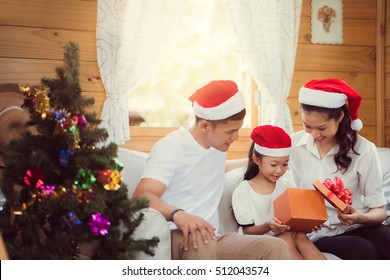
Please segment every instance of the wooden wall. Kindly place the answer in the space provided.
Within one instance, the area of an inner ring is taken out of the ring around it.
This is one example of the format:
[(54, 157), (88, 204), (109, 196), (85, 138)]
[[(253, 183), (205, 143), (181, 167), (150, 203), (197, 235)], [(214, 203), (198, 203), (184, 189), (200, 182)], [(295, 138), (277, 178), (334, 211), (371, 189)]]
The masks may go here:
[(386, 17), (385, 24), (386, 28), (385, 29), (385, 63), (385, 118), (385, 123), (386, 147), (390, 147), (390, 91), (390, 0), (386, 0), (386, 5), (385, 9), (386, 13), (385, 19)]
[(330, 77), (338, 77), (343, 79), (363, 95), (364, 100), (359, 111), (359, 116), (363, 122), (364, 127), (359, 133), (376, 143), (376, 24), (376, 1), (356, 0), (343, 0), (343, 43), (340, 45), (319, 45), (311, 44), (310, 40), (311, 0), (303, 0), (302, 14), (295, 69), (292, 85), (289, 98), (291, 111), (295, 130), (302, 129), (301, 120), (297, 98), (298, 93), (301, 86), (311, 79), (318, 79)]
[[(54, 1), (44, 0), (1, 0), (0, 19), (0, 83), (18, 83), (37, 84), (42, 76), (53, 76), (55, 67), (62, 65), (63, 45), (69, 41), (75, 41), (80, 44), (81, 84), (84, 93), (94, 96), (96, 103), (94, 109), (100, 113), (105, 97), (104, 89), (100, 79), (97, 66), (95, 38), (96, 14), (96, 0), (58, 0)], [(377, 71), (377, 5), (377, 1), (390, 1), (386, 0), (369, 1), (365, 0), (344, 0), (344, 28), (343, 45), (315, 45), (310, 42), (310, 28), (311, 0), (303, 0), (301, 24), (294, 77), (289, 98), (289, 102), (295, 130), (302, 129), (297, 94), (300, 87), (310, 79), (332, 77), (340, 77), (349, 83), (363, 95), (364, 99), (359, 115), (365, 125), (360, 134), (377, 143), (378, 113), (377, 86), (378, 76), (386, 77), (386, 83), (390, 84), (389, 63), (386, 64), (386, 75)], [(131, 127), (132, 139), (122, 146), (142, 151), (149, 151), (154, 142), (174, 128), (149, 128)], [(250, 129), (242, 129), (240, 140), (231, 147), (229, 158), (246, 157), (249, 140)], [(380, 128), (381, 132), (386, 134), (386, 146), (390, 147), (390, 117), (386, 114), (386, 133)], [(390, 108), (390, 90), (386, 87), (385, 101), (386, 109)], [(386, 45), (386, 57), (390, 52), (388, 39)], [(386, 18), (389, 18), (390, 10), (387, 5)], [(388, 30), (385, 37), (389, 37)]]
[(57, 0), (53, 1), (45, 0), (1, 0), (0, 17), (0, 83), (23, 83), (33, 85), (37, 84), (43, 76), (50, 77), (54, 76), (55, 67), (62, 65), (63, 53), (63, 46), (70, 41), (78, 42), (80, 46), (81, 75), (80, 79), (82, 88), (86, 95), (92, 95), (95, 99), (95, 109), (101, 110), (105, 95), (97, 65), (95, 36), (96, 24), (96, 0)]

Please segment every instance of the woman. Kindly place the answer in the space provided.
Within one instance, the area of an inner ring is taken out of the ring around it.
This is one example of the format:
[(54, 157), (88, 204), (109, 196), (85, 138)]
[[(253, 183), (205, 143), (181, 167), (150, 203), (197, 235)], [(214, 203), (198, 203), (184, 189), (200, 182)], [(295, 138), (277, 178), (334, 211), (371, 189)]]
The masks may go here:
[(311, 233), (309, 237), (320, 251), (332, 253), (343, 259), (390, 259), (390, 228), (383, 226), (382, 223), (386, 217), (384, 205), (385, 201), (382, 189), (382, 177), (379, 159), (375, 145), (356, 133), (362, 128), (362, 123), (358, 118), (358, 111), (362, 98), (360, 94), (342, 80), (331, 78), (332, 79), (314, 80), (307, 83), (299, 92), (299, 100), (301, 107), (304, 130), (292, 135), (293, 147), (290, 157), (290, 165), (296, 185), (301, 188), (313, 188), (312, 183), (317, 180), (333, 179), (336, 175), (343, 180), (345, 186), (352, 191), (352, 203), (349, 214), (344, 214), (327, 203), (328, 219), (320, 231)]

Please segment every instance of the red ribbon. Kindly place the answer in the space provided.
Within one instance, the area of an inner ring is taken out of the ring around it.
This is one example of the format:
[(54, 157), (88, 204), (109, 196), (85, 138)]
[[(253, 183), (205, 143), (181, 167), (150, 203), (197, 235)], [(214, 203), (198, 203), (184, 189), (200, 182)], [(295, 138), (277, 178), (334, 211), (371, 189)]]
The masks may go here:
[(323, 184), (331, 191), (325, 195), (329, 198), (333, 197), (333, 195), (335, 195), (339, 198), (345, 203), (351, 205), (352, 203), (352, 193), (349, 189), (344, 187), (344, 184), (341, 178), (337, 176), (335, 176), (334, 184), (328, 177), (323, 183)]

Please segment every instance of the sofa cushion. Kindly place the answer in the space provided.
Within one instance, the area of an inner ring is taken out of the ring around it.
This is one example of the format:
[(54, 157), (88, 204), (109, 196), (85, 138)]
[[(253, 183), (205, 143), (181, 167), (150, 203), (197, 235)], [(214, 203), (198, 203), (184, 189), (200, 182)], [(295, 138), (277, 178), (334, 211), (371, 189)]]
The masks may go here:
[(123, 165), (123, 169), (121, 172), (123, 182), (127, 185), (128, 189), (128, 197), (131, 198), (139, 182), (144, 170), (146, 164), (146, 160), (147, 154), (140, 152), (119, 147), (118, 152), (117, 158)]
[(385, 224), (390, 224), (390, 172), (388, 172), (384, 175), (382, 184), (386, 202), (385, 206), (386, 210), (386, 213), (387, 217), (384, 223)]
[(219, 215), (219, 233), (221, 234), (229, 232), (237, 232), (239, 227), (235, 219), (233, 214), (232, 203), (232, 194), (234, 190), (239, 184), (243, 179), (244, 173), (247, 167), (242, 167), (240, 168), (234, 169), (226, 173), (225, 177), (224, 190), (218, 207)]

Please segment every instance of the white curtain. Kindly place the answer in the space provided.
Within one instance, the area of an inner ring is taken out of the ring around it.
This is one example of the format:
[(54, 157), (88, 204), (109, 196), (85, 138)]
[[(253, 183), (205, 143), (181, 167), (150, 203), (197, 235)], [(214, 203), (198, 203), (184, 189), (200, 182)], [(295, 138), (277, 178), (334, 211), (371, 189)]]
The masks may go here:
[(128, 111), (128, 94), (135, 89), (156, 66), (163, 56), (170, 45), (177, 30), (184, 10), (185, 1), (181, 0), (98, 0), (97, 7), (97, 24), (96, 37), (98, 66), (107, 97), (104, 103), (101, 117), (102, 121), (101, 127), (106, 128), (109, 134), (107, 141), (122, 144), (130, 138)]
[(240, 51), (242, 55), (243, 62), (247, 64), (262, 96), (261, 111), (263, 111), (261, 120), (261, 124), (270, 124), (279, 126), (285, 129), (289, 133), (293, 133), (293, 128), (289, 108), (287, 103), (287, 99), (290, 89), (293, 74), (299, 30), (302, 0), (227, 0), (228, 6), (231, 13)]

